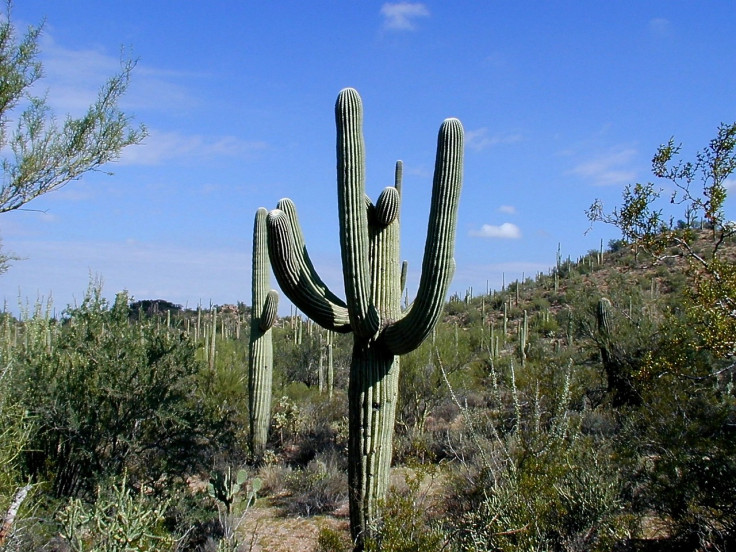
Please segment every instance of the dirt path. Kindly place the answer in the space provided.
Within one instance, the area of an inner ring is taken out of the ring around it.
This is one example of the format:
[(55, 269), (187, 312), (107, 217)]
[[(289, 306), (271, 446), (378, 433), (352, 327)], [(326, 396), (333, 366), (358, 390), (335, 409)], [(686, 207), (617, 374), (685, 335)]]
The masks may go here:
[(245, 545), (241, 549), (254, 552), (311, 552), (316, 550), (320, 529), (324, 527), (345, 532), (349, 531), (348, 518), (342, 515), (332, 516), (296, 517), (284, 516), (278, 508), (270, 506), (263, 506), (250, 509), (241, 529)]

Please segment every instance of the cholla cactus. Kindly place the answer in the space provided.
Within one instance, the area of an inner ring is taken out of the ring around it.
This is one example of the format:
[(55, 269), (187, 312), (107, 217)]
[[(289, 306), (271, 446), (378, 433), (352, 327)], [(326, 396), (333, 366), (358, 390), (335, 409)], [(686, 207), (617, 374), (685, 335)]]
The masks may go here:
[(384, 497), (388, 486), (399, 372), (399, 356), (417, 348), (432, 331), (442, 312), (447, 290), (454, 271), (453, 257), (457, 214), (462, 178), (463, 128), (457, 119), (446, 119), (439, 130), (431, 209), (418, 294), (412, 305), (403, 312), (401, 308), (402, 280), (399, 256), (399, 209), (401, 201), (401, 163), (397, 163), (395, 184), (383, 190), (375, 204), (366, 197), (364, 149), (362, 129), (362, 101), (354, 89), (340, 91), (336, 104), (338, 205), (342, 259), (346, 301), (331, 292), (317, 274), (309, 258), (292, 202), (284, 199), (268, 216), (269, 252), (275, 275), (284, 293), (308, 316), (327, 329), (355, 335), (349, 383), (349, 470), (351, 531), (359, 551), (373, 528), (378, 502)]
[(256, 461), (261, 458), (267, 441), (271, 412), (273, 354), (271, 330), (276, 318), (278, 302), (278, 293), (270, 288), (270, 265), (267, 246), (266, 220), (268, 213), (265, 208), (259, 208), (255, 216), (253, 236), (252, 281), (252, 300), (249, 354), (249, 399), (250, 443), (251, 453)]

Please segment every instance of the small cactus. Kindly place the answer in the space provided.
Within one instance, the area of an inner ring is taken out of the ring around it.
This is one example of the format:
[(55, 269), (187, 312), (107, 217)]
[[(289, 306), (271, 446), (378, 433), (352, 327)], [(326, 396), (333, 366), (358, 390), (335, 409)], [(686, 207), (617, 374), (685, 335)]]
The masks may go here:
[(237, 471), (234, 478), (230, 466), (226, 470), (215, 472), (213, 477), (208, 484), (207, 489), (209, 496), (221, 502), (225, 507), (227, 514), (230, 514), (235, 497), (240, 491), (242, 487), (246, 482), (248, 477), (248, 472), (242, 469)]

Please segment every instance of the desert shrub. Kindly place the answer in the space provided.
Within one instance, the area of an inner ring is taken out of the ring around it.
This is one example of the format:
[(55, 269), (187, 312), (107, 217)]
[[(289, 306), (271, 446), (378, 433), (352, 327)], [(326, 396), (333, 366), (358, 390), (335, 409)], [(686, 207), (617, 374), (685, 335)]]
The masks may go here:
[(224, 409), (215, 400), (207, 401), (201, 383), (201, 365), (194, 359), (195, 347), (179, 330), (172, 330), (150, 321), (130, 322), (128, 318), (128, 297), (123, 293), (118, 295), (113, 305), (107, 303), (98, 287), (92, 286), (79, 307), (67, 309), (58, 328), (40, 339), (28, 340), (28, 345), (16, 350), (12, 392), (34, 421), (34, 431), (29, 438), (23, 466), (32, 477), (49, 482), (51, 491), (56, 496), (93, 497), (96, 487), (107, 478), (127, 474), (128, 484), (139, 488), (145, 485), (156, 491), (173, 477), (202, 468), (217, 450), (229, 447), (234, 440), (235, 428), (231, 409)]
[(59, 515), (60, 535), (73, 552), (94, 552), (103, 550), (109, 552), (127, 552), (131, 550), (148, 551), (173, 550), (175, 542), (164, 526), (165, 513), (167, 503), (158, 499), (147, 498), (144, 494), (131, 491), (124, 478), (120, 483), (112, 482), (99, 489), (96, 500), (91, 505), (73, 497)]
[(350, 552), (353, 548), (349, 535), (345, 532), (341, 532), (328, 527), (322, 527), (319, 532), (317, 546), (314, 552)]
[(258, 476), (262, 482), (262, 494), (274, 496), (283, 494), (287, 489), (287, 482), (292, 473), (292, 468), (278, 463), (263, 463), (258, 470)]
[(347, 499), (348, 491), (346, 468), (342, 457), (334, 453), (325, 453), (318, 456), (308, 464), (305, 468), (293, 471), (287, 479), (286, 486), (290, 494), (285, 504), (287, 511), (292, 514), (308, 516), (331, 512)]
[(509, 550), (609, 550), (612, 544), (632, 533), (636, 519), (622, 515), (622, 507), (625, 503), (625, 485), (617, 470), (610, 442), (602, 438), (585, 436), (580, 429), (580, 416), (570, 408), (571, 371), (552, 389), (545, 391), (548, 396), (544, 401), (536, 386), (529, 389), (531, 381), (517, 388), (513, 370), (510, 390), (506, 393), (494, 379), (495, 400), (493, 409), (485, 412), (485, 424), (479, 411), (472, 415), (466, 412), (468, 437), (465, 445), (477, 448), (476, 454), (461, 457), (461, 469), (454, 481), (455, 498), (450, 498), (450, 511), (456, 512), (450, 524), (455, 548), (464, 551)]
[(644, 406), (632, 411), (623, 421), (623, 427), (618, 442), (618, 453), (623, 458), (629, 457), (637, 466), (627, 475), (638, 485), (633, 507), (655, 517), (658, 526), (675, 540), (687, 543), (694, 549), (728, 550), (736, 544), (736, 442), (733, 429), (736, 418), (736, 398), (732, 381), (728, 378), (720, 384), (704, 380), (691, 380), (666, 376), (661, 379), (658, 386), (646, 389)]
[(381, 505), (380, 514), (376, 521), (377, 527), (376, 536), (366, 542), (366, 552), (438, 552), (446, 548), (447, 538), (438, 520), (432, 515), (430, 502), (426, 490), (421, 488), (427, 474), (421, 467), (407, 475), (404, 488), (393, 487)]

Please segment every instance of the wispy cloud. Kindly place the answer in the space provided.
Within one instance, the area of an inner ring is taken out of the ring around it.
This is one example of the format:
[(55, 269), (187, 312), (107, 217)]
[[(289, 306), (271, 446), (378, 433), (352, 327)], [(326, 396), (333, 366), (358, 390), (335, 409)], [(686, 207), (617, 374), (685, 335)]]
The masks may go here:
[(510, 205), (503, 205), (498, 208), (498, 211), (503, 213), (510, 214), (516, 214), (517, 211), (515, 207)]
[(636, 171), (630, 166), (637, 153), (635, 149), (631, 148), (624, 148), (622, 149), (615, 149), (586, 161), (579, 164), (569, 171), (569, 174), (574, 174), (588, 181), (593, 185), (600, 186), (615, 185), (629, 183), (635, 180), (636, 176)]
[(660, 38), (664, 38), (669, 37), (672, 33), (672, 26), (671, 22), (667, 19), (663, 18), (654, 18), (649, 21), (648, 27), (651, 34), (655, 37)]
[(128, 147), (124, 150), (120, 162), (129, 165), (154, 165), (177, 159), (204, 159), (222, 156), (228, 156), (235, 157), (252, 155), (257, 152), (266, 149), (266, 143), (257, 141), (244, 141), (232, 136), (209, 138), (199, 135), (186, 135), (176, 132), (161, 132), (152, 130), (142, 144)]
[(725, 188), (729, 191), (732, 191), (736, 190), (736, 178), (727, 178), (723, 183)]
[(382, 5), (380, 12), (384, 19), (383, 26), (385, 29), (405, 31), (406, 30), (415, 30), (416, 26), (414, 21), (418, 18), (427, 17), (431, 14), (428, 9), (423, 3), (415, 2), (400, 2), (396, 3), (386, 3)]
[(465, 136), (465, 142), (467, 146), (477, 151), (479, 151), (500, 144), (509, 144), (518, 142), (522, 140), (522, 134), (504, 134), (489, 135), (487, 128), (484, 127), (476, 130), (466, 131)]
[[(234, 302), (243, 297), (243, 290), (249, 289), (250, 255), (247, 251), (222, 248), (199, 248), (159, 243), (142, 243), (132, 240), (82, 242), (20, 241), (13, 244), (27, 259), (15, 263), (11, 272), (3, 276), (12, 283), (0, 295), (0, 300), (6, 300), (12, 305), (19, 289), (22, 297), (52, 294), (56, 299), (55, 304), (60, 309), (80, 298), (90, 275), (99, 275), (103, 281), (106, 295), (112, 295), (126, 288), (135, 299), (162, 298), (193, 307), (201, 300), (207, 303), (211, 298), (215, 303)], [(44, 280), (42, 266), (50, 264), (58, 268), (51, 283)]]
[(521, 238), (521, 232), (518, 226), (512, 223), (502, 223), (500, 226), (485, 224), (478, 230), (471, 230), (469, 234), (472, 237), (488, 238), (511, 239), (517, 239)]
[[(37, 85), (37, 93), (42, 94), (49, 90), (48, 101), (54, 110), (65, 113), (78, 114), (84, 111), (96, 99), (98, 92), (107, 80), (122, 70), (121, 62), (129, 57), (129, 53), (123, 52), (110, 53), (100, 49), (72, 49), (64, 47), (55, 41), (51, 33), (45, 31), (40, 40), (41, 54), (44, 67), (44, 77)], [(203, 76), (187, 72), (160, 69), (138, 63), (133, 71), (133, 75), (129, 89), (121, 100), (121, 105), (127, 109), (154, 108), (158, 110), (189, 108), (197, 103), (196, 99), (189, 93), (186, 87), (175, 81), (188, 78), (199, 78)]]

